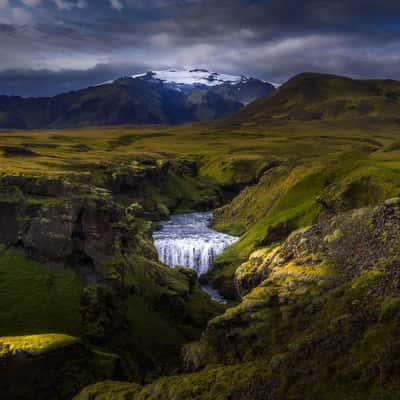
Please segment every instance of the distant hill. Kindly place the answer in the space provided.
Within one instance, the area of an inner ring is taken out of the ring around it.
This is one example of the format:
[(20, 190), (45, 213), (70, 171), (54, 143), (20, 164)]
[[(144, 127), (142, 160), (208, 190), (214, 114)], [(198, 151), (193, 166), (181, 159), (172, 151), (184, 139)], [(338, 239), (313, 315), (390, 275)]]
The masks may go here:
[(273, 85), (258, 79), (213, 73), (203, 70), (180, 71), (170, 70), (146, 73), (122, 78), (97, 86), (52, 97), (40, 98), (26, 98), (11, 96), (0, 96), (0, 128), (30, 129), (37, 128), (54, 128), (127, 124), (176, 124), (200, 121), (209, 121), (229, 115), (239, 110), (246, 104), (270, 93), (274, 90)]
[(228, 124), (259, 125), (282, 121), (338, 121), (363, 119), (368, 118), (400, 120), (400, 82), (392, 80), (357, 80), (340, 76), (312, 73), (302, 73), (292, 78), (269, 97), (261, 98), (237, 113), (229, 119)]

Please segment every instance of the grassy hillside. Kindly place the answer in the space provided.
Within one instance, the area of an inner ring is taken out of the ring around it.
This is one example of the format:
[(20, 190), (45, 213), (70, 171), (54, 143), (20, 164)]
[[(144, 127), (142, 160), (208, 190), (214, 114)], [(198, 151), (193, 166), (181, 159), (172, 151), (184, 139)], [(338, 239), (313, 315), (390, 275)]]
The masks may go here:
[(331, 121), (346, 120), (354, 123), (361, 118), (364, 126), (374, 120), (389, 120), (397, 122), (400, 106), (400, 82), (391, 80), (356, 80), (344, 77), (312, 73), (303, 73), (292, 78), (270, 97), (260, 99), (233, 116), (230, 120), (230, 124), (248, 126), (272, 123), (285, 123), (289, 121)]
[(54, 332), (55, 333), (68, 333), (74, 335), (81, 335), (82, 331), (80, 315), (80, 299), (82, 288), (82, 284), (78, 276), (73, 270), (55, 271), (46, 267), (27, 258), (18, 251), (7, 249), (3, 245), (0, 251), (0, 317), (1, 323), (0, 336), (8, 336)]

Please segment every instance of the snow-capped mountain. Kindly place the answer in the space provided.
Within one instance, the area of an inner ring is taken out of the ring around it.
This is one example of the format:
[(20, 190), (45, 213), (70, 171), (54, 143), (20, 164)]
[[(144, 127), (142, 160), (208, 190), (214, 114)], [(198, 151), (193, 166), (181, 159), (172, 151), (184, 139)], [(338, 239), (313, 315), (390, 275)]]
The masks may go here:
[(165, 89), (179, 91), (191, 96), (195, 93), (198, 95), (206, 93), (211, 93), (222, 97), (226, 100), (234, 101), (241, 104), (246, 105), (257, 99), (270, 93), (275, 89), (274, 85), (268, 82), (242, 75), (232, 75), (223, 73), (213, 72), (203, 69), (168, 69), (166, 70), (154, 70), (130, 76), (131, 79), (161, 84)]
[(177, 88), (205, 86), (211, 87), (226, 84), (234, 85), (248, 81), (250, 78), (243, 76), (239, 76), (214, 72), (210, 72), (204, 69), (194, 69), (190, 70), (174, 69), (167, 69), (169, 70), (151, 71), (140, 74), (133, 75), (132, 78), (134, 79), (138, 78), (159, 81), (168, 84), (177, 86)]
[[(0, 128), (46, 128), (100, 125), (135, 124), (176, 124), (201, 121), (205, 122), (228, 116), (238, 111), (249, 103), (274, 91), (274, 86), (269, 83), (258, 79), (206, 71), (201, 69), (185, 70), (155, 71), (124, 77), (92, 87), (56, 96), (52, 98), (20, 98), (0, 96), (0, 108), (4, 115), (0, 122)], [(48, 110), (44, 114), (43, 109)]]

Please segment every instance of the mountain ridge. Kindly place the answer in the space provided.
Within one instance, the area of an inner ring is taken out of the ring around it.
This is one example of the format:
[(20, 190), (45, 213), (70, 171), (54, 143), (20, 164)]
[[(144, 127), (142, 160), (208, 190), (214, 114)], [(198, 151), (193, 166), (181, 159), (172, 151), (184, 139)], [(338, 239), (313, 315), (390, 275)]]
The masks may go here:
[(202, 84), (188, 86), (172, 85), (161, 80), (156, 80), (147, 74), (137, 77), (122, 77), (112, 82), (62, 94), (52, 97), (26, 98), (15, 96), (0, 96), (0, 128), (13, 129), (58, 128), (109, 125), (138, 124), (169, 124), (173, 125), (190, 122), (205, 122), (224, 117), (237, 111), (245, 104), (273, 91), (274, 87), (269, 84), (253, 78), (239, 79), (237, 84), (232, 85), (227, 81), (209, 86)]

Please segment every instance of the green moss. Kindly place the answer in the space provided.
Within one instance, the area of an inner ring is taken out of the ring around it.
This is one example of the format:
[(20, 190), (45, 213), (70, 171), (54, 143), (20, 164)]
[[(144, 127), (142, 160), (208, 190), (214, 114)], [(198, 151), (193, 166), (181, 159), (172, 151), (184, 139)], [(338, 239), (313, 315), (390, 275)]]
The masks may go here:
[(13, 353), (17, 351), (23, 351), (33, 355), (37, 355), (45, 353), (74, 344), (81, 343), (80, 339), (71, 336), (59, 334), (41, 334), (43, 335), (20, 336), (4, 337), (0, 337), (0, 354), (4, 354), (4, 350), (7, 353)]
[(383, 278), (384, 278), (385, 274), (382, 270), (376, 269), (372, 269), (364, 272), (352, 282), (350, 292), (349, 291), (350, 296), (356, 294), (354, 295), (365, 293), (366, 290), (375, 285)]
[(66, 333), (79, 336), (81, 331), (80, 316), (80, 306), (81, 282), (75, 273), (71, 270), (57, 271), (26, 258), (23, 254), (15, 250), (3, 248), (0, 258), (0, 336), (10, 336), (53, 332), (58, 333)]
[[(224, 310), (224, 307), (210, 300), (211, 299), (196, 286), (191, 292), (185, 301), (178, 298), (175, 300), (182, 302), (182, 310), (180, 315), (171, 313), (167, 304), (160, 305), (158, 310), (152, 308), (140, 297), (133, 295), (128, 298), (128, 311), (127, 315), (133, 338), (145, 355), (152, 360), (155, 366), (160, 369), (176, 368), (179, 364), (179, 360), (180, 350), (183, 345), (199, 338), (202, 330), (205, 326), (207, 321)], [(160, 300), (164, 302), (168, 299)]]
[(343, 237), (343, 234), (341, 230), (340, 229), (336, 229), (331, 235), (327, 235), (324, 239), (325, 242), (330, 243), (335, 242), (339, 240)]
[(177, 271), (160, 264), (159, 262), (148, 259), (143, 256), (133, 255), (128, 260), (125, 277), (125, 283), (128, 287), (132, 287), (138, 294), (151, 303), (154, 303), (158, 301), (162, 295), (185, 295), (189, 289), (189, 285), (186, 279)]
[(388, 297), (390, 298), (385, 298), (381, 305), (381, 310), (380, 314), (379, 319), (382, 322), (388, 322), (393, 320), (397, 320), (400, 316), (400, 297)]
[(357, 359), (359, 363), (367, 363), (372, 361), (377, 358), (388, 349), (388, 348), (395, 340), (397, 329), (394, 325), (384, 324), (377, 324), (368, 328), (364, 333), (360, 340), (354, 345), (352, 350), (353, 354)]
[(146, 356), (153, 361), (155, 367), (162, 368), (167, 364), (171, 368), (176, 368), (179, 361), (179, 350), (183, 344), (189, 340), (179, 328), (179, 325), (167, 316), (150, 308), (142, 298), (133, 295), (128, 298), (128, 310), (127, 312), (128, 322), (134, 339)]
[(208, 176), (213, 178), (224, 185), (243, 184), (248, 184), (255, 180), (259, 172), (267, 166), (269, 165), (269, 161), (255, 153), (244, 152), (241, 154), (218, 154), (212, 157), (204, 159), (199, 173), (204, 176)]
[(307, 176), (291, 187), (287, 191), (282, 193), (278, 201), (276, 201), (265, 217), (262, 218), (248, 229), (240, 240), (227, 249), (224, 253), (216, 258), (215, 263), (215, 267), (208, 275), (209, 279), (220, 288), (224, 281), (228, 281), (232, 282), (234, 273), (237, 267), (246, 260), (250, 253), (255, 249), (257, 245), (267, 245), (273, 243), (265, 243), (270, 227), (277, 226), (284, 223), (285, 228), (281, 237), (277, 235), (275, 241), (285, 239), (289, 232), (308, 225), (312, 223), (321, 210), (321, 207), (316, 198), (323, 188), (326, 177), (324, 173), (315, 173)]
[(398, 174), (390, 169), (384, 168), (380, 165), (371, 165), (371, 160), (363, 160), (353, 166), (355, 167), (346, 174), (336, 183), (324, 193), (324, 199), (333, 207), (339, 210), (343, 210), (359, 208), (369, 206), (374, 206), (384, 201), (385, 199), (395, 197), (400, 193), (400, 180)]
[(185, 311), (186, 315), (190, 316), (191, 321), (196, 327), (201, 328), (204, 324), (205, 321), (208, 321), (216, 315), (220, 314), (228, 307), (226, 306), (210, 300), (210, 297), (206, 293), (205, 294), (197, 284), (190, 294), (185, 305)]
[(84, 389), (80, 394), (74, 397), (74, 400), (126, 400), (129, 398), (133, 398), (141, 389), (140, 385), (125, 382), (111, 381), (105, 381), (103, 382), (97, 383)]
[[(150, 385), (138, 394), (135, 400), (154, 400), (162, 398), (168, 399), (183, 400), (191, 399), (196, 400), (221, 400), (234, 398), (235, 394), (248, 392), (252, 394), (252, 389), (256, 386), (254, 383), (266, 376), (266, 368), (261, 364), (253, 363), (243, 364), (225, 367), (221, 366), (207, 369), (199, 373), (161, 379)], [(257, 399), (260, 397), (253, 397)]]
[(231, 233), (242, 234), (242, 238), (215, 260), (215, 268), (209, 272), (208, 277), (213, 284), (232, 295), (234, 291), (232, 285), (233, 276), (237, 267), (246, 260), (250, 253), (258, 246), (263, 246), (284, 240), (291, 231), (311, 224), (321, 212), (332, 211), (338, 212), (359, 207), (375, 206), (387, 198), (396, 197), (400, 191), (400, 175), (381, 161), (385, 156), (378, 152), (368, 156), (364, 151), (354, 150), (325, 156), (324, 161), (312, 162), (303, 161), (300, 165), (290, 164), (278, 166), (267, 172), (257, 184), (246, 189), (230, 204), (216, 212), (215, 227)]
[(349, 313), (354, 304), (357, 304), (363, 301), (368, 292), (368, 290), (378, 284), (381, 279), (385, 276), (384, 272), (378, 269), (372, 269), (362, 273), (350, 283), (345, 284), (335, 289), (330, 295), (322, 311), (321, 318), (321, 322), (335, 319), (340, 317)]

